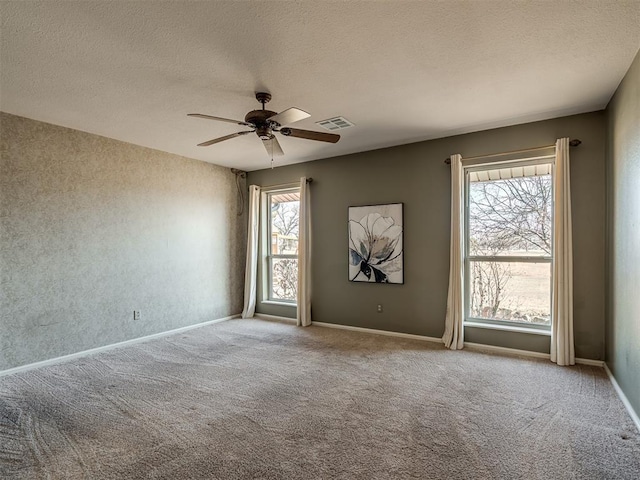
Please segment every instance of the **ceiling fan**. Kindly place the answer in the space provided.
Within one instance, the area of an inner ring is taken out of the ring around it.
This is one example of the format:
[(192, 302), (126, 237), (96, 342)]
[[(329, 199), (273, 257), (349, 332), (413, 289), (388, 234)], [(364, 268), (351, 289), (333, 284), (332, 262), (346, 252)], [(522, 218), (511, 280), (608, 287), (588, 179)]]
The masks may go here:
[(262, 110), (253, 110), (246, 114), (244, 121), (235, 120), (219, 117), (196, 113), (187, 114), (188, 116), (220, 121), (245, 126), (252, 129), (234, 133), (198, 144), (198, 146), (209, 146), (233, 138), (256, 132), (270, 156), (285, 154), (273, 132), (288, 136), (332, 143), (337, 143), (341, 135), (284, 127), (290, 124), (310, 117), (310, 114), (300, 109), (293, 107), (278, 113), (264, 109), (266, 104), (271, 100), (271, 94), (263, 92), (256, 92), (255, 97), (262, 105)]

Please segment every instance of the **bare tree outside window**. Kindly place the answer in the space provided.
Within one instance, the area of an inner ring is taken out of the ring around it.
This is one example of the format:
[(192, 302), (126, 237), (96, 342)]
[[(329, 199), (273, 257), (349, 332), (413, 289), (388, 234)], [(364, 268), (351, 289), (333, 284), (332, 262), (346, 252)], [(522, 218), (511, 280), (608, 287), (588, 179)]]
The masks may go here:
[(298, 259), (274, 259), (272, 274), (272, 281), (273, 297), (277, 299), (295, 301), (297, 300)]
[(529, 255), (551, 256), (552, 242), (552, 188), (550, 175), (519, 177), (509, 179), (479, 182), (472, 182), (469, 189), (470, 200), (469, 205), (470, 252), (474, 254), (491, 255), (511, 255), (523, 252)]
[(473, 177), (468, 184), (468, 289), (469, 317), (522, 323), (550, 325), (551, 258), (552, 246), (552, 181), (549, 166), (545, 166), (547, 174), (527, 176), (515, 176), (511, 173), (516, 169), (504, 169), (500, 171), (509, 174), (495, 180), (479, 180)]
[(277, 240), (276, 245), (276, 253), (283, 254), (293, 252), (297, 255), (297, 245), (299, 226), (299, 201), (289, 201), (278, 203), (272, 201), (271, 205), (272, 225), (272, 235), (276, 235)]
[(299, 191), (294, 191), (271, 194), (269, 203), (271, 216), (270, 233), (270, 283), (271, 287), (270, 298), (276, 300), (293, 302), (297, 301), (298, 259), (299, 203)]

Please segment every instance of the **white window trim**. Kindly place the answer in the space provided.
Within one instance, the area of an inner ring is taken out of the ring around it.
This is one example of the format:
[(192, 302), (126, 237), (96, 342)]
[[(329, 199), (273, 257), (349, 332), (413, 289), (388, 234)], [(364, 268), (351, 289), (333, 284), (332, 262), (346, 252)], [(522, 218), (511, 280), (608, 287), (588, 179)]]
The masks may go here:
[(486, 323), (483, 318), (482, 321), (469, 320), (463, 322), (464, 327), (474, 328), (489, 329), (513, 332), (522, 333), (534, 334), (546, 336), (550, 336), (551, 332), (550, 328), (533, 328), (526, 326), (516, 326), (510, 323), (508, 324), (504, 324)]
[(292, 183), (270, 188), (269, 187), (262, 189), (261, 198), (262, 209), (261, 210), (261, 232), (265, 233), (261, 235), (262, 265), (262, 284), (263, 298), (260, 303), (267, 304), (296, 307), (298, 300), (291, 300), (276, 298), (272, 298), (272, 263), (274, 258), (293, 258), (298, 259), (299, 255), (283, 254), (272, 254), (271, 250), (272, 228), (270, 212), (270, 199), (272, 195), (277, 194), (291, 192), (299, 192), (300, 188), (298, 183)]
[(262, 304), (273, 305), (289, 307), (297, 307), (297, 305), (295, 302), (285, 301), (266, 300), (262, 300), (260, 303)]
[[(464, 202), (463, 221), (464, 225), (463, 278), (464, 286), (463, 327), (492, 329), (522, 333), (545, 335), (551, 335), (552, 316), (548, 325), (532, 324), (528, 325), (522, 323), (473, 317), (469, 315), (470, 309), (468, 292), (470, 291), (470, 261), (477, 261), (522, 262), (543, 263), (549, 263), (552, 269), (553, 255), (547, 257), (533, 256), (469, 256), (469, 172), (488, 170), (496, 167), (505, 168), (550, 163), (552, 167), (552, 186), (555, 173), (555, 155), (545, 155), (502, 161), (486, 162), (479, 164), (463, 166), (464, 178)], [(553, 230), (554, 221), (552, 216), (551, 222), (552, 228), (552, 239), (555, 234)], [(550, 285), (550, 306), (552, 301), (551, 295), (553, 290)]]

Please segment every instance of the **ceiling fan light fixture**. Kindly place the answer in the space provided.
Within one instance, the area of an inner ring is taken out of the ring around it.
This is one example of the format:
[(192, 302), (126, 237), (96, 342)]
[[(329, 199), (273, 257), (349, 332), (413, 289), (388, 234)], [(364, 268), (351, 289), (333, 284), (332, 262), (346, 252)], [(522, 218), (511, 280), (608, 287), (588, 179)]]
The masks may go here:
[(269, 140), (273, 138), (274, 138), (271, 127), (262, 125), (256, 128), (256, 133), (261, 140)]

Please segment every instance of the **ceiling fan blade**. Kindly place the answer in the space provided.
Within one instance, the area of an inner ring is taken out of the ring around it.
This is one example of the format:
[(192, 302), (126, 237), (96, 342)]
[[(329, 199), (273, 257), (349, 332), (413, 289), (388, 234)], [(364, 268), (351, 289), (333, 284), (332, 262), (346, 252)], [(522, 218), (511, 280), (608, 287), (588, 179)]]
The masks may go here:
[(280, 125), (287, 125), (304, 119), (310, 117), (310, 114), (302, 110), (295, 107), (291, 107), (267, 119), (270, 121), (276, 122)]
[(232, 134), (221, 137), (204, 142), (197, 145), (201, 147), (208, 146), (239, 136), (245, 135), (249, 133), (254, 133), (251, 131), (240, 131), (242, 132), (237, 132)]
[(271, 156), (280, 156), (284, 155), (284, 153), (275, 135), (272, 139), (262, 140), (264, 146), (267, 152)]
[(196, 113), (191, 113), (186, 116), (202, 118), (207, 119), (221, 121), (234, 124), (248, 126), (252, 126), (252, 125), (243, 121), (235, 120), (219, 117), (202, 114)]
[(294, 137), (326, 142), (332, 143), (336, 143), (340, 140), (340, 135), (313, 131), (290, 128), (282, 128), (279, 132), (284, 135)]

